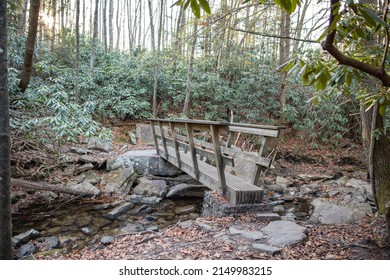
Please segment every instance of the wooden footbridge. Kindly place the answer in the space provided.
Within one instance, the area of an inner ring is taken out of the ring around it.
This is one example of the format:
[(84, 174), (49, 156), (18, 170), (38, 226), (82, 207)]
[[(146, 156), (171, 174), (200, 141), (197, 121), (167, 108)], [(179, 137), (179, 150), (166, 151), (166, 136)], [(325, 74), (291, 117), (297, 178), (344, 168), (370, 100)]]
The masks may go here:
[[(203, 184), (213, 190), (217, 191), (225, 197), (233, 204), (254, 204), (262, 202), (263, 194), (263, 189), (257, 185), (262, 170), (271, 167), (272, 159), (264, 156), (269, 137), (270, 138), (278, 138), (283, 127), (208, 121), (187, 119), (150, 119), (157, 154), (159, 155)], [(232, 144), (234, 137), (238, 132), (238, 135), (245, 134), (256, 135), (259, 140), (258, 144), (259, 148), (254, 161), (252, 155), (251, 159), (254, 166), (251, 178), (243, 179), (227, 172), (225, 167), (228, 166), (234, 167), (234, 159), (237, 153), (246, 153)], [(220, 140), (224, 138), (223, 145)]]

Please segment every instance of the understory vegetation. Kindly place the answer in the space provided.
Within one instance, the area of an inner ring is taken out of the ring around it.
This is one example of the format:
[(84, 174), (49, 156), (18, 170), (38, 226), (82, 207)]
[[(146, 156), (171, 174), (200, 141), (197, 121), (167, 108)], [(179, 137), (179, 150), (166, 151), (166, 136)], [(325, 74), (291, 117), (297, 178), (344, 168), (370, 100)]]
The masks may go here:
[[(166, 49), (158, 56), (145, 49), (136, 48), (129, 52), (116, 50), (107, 52), (100, 43), (96, 48), (96, 59), (92, 76), (90, 69), (90, 55), (91, 41), (83, 37), (80, 50), (79, 102), (76, 102), (74, 87), (75, 74), (74, 65), (74, 37), (67, 36), (61, 47), (51, 50), (43, 43), (37, 43), (36, 50), (35, 70), (29, 87), (24, 93), (17, 88), (23, 63), (24, 36), (11, 32), (9, 39), (9, 89), (11, 100), (11, 124), (14, 134), (25, 134), (27, 138), (58, 145), (68, 142), (76, 142), (82, 138), (98, 135), (106, 139), (110, 137), (110, 132), (103, 126), (109, 126), (110, 120), (121, 119), (143, 120), (152, 116), (153, 71), (155, 63), (159, 65), (158, 88), (158, 117), (180, 117), (185, 96), (187, 73), (187, 59), (178, 55), (171, 49)], [(189, 118), (226, 121), (243, 122), (276, 125), (280, 114), (278, 95), (279, 72), (276, 61), (261, 59), (256, 52), (237, 50), (237, 54), (223, 61), (221, 65), (215, 67), (217, 56), (200, 57), (195, 62), (191, 86), (192, 94), (189, 113)], [(323, 100), (315, 106), (309, 101), (313, 94), (312, 87), (302, 86), (298, 70), (289, 74), (288, 85), (288, 98), (285, 113), (286, 124), (313, 142), (328, 143), (337, 143), (338, 139), (356, 134), (357, 129), (356, 120), (351, 112), (351, 107), (356, 106), (354, 100), (339, 96), (332, 96)]]

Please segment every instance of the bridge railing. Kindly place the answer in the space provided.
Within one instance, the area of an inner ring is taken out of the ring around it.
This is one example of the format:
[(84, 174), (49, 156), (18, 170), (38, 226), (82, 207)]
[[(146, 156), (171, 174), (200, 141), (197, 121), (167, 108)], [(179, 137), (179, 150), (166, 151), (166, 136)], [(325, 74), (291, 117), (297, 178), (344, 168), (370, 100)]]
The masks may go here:
[[(267, 143), (267, 139), (279, 137), (283, 127), (258, 125), (185, 119), (150, 119), (156, 150), (159, 155), (212, 189), (220, 191), (224, 196), (228, 196), (235, 203), (240, 200), (245, 200), (239, 193), (241, 188), (249, 193), (258, 189), (256, 186), (263, 168), (270, 168), (272, 160), (264, 155)], [(249, 183), (225, 172), (225, 167), (230, 166), (234, 167), (234, 157), (239, 153), (245, 154), (232, 144), (235, 137), (244, 134), (257, 135), (260, 140), (259, 150), (256, 156), (248, 156), (248, 160), (253, 162), (255, 166)], [(207, 163), (212, 163), (212, 165), (205, 164), (205, 158)]]

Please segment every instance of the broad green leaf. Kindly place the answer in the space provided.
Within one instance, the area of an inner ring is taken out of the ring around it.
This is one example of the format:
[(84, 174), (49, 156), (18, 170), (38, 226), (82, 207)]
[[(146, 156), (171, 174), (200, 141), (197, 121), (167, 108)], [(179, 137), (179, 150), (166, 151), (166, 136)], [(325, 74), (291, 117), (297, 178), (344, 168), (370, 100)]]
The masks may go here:
[(363, 6), (360, 7), (362, 14), (363, 12), (363, 11), (373, 20), (380, 24), (381, 25), (387, 28), (390, 28), (390, 25), (386, 22), (380, 17), (376, 14), (370, 9), (367, 8)]
[(366, 39), (366, 35), (362, 29), (360, 28), (356, 28), (355, 32), (356, 32), (357, 35), (363, 39)]
[(283, 72), (287, 72), (288, 71), (294, 66), (296, 62), (295, 59), (293, 59), (288, 62), (287, 63), (283, 68), (281, 71)]
[(380, 104), (379, 111), (380, 115), (383, 117), (384, 117), (386, 112), (387, 106), (388, 105), (383, 104), (381, 106)]
[(195, 17), (200, 18), (200, 7), (196, 0), (191, 0), (191, 7), (192, 11), (195, 16)]
[(376, 26), (376, 22), (374, 18), (368, 13), (367, 12), (364, 8), (363, 10), (360, 6), (361, 9), (360, 10), (362, 15), (366, 22), (369, 26), (374, 27)]
[(206, 13), (211, 14), (211, 10), (209, 4), (207, 0), (199, 0), (199, 2), (203, 9)]

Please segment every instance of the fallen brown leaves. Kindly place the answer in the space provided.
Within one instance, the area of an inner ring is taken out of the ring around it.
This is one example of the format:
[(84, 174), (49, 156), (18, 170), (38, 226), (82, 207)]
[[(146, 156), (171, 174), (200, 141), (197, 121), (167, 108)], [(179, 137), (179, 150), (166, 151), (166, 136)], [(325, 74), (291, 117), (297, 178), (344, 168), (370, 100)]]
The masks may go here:
[[(284, 248), (279, 255), (272, 256), (253, 250), (250, 242), (233, 237), (221, 238), (222, 235), (228, 236), (227, 232), (230, 226), (239, 224), (243, 228), (259, 229), (266, 224), (261, 221), (257, 221), (255, 216), (250, 215), (235, 217), (198, 219), (189, 229), (184, 229), (177, 225), (172, 226), (157, 233), (150, 233), (124, 236), (119, 238), (112, 244), (108, 246), (104, 246), (99, 243), (94, 244), (68, 255), (58, 255), (43, 258), (58, 259), (108, 259), (113, 260), (136, 259), (140, 260), (157, 259), (189, 259), (193, 260), (204, 259), (234, 259), (238, 260), (255, 259), (319, 260), (360, 259), (385, 259), (389, 252), (382, 245), (381, 240), (383, 236), (384, 224), (383, 219), (373, 220), (367, 219), (355, 224), (329, 225), (315, 225), (308, 227), (307, 238), (304, 242)], [(208, 233), (204, 232), (197, 226), (201, 222), (211, 223), (214, 230)]]

